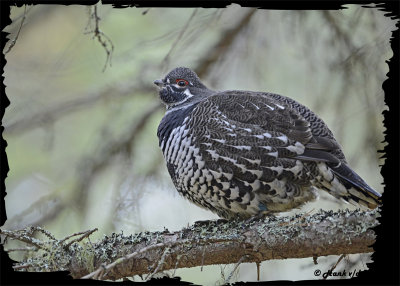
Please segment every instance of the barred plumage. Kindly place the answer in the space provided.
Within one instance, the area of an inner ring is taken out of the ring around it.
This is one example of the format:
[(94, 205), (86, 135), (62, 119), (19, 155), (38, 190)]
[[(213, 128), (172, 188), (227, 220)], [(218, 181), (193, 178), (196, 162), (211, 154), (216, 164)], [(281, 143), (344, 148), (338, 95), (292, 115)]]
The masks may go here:
[(288, 211), (316, 198), (316, 189), (323, 189), (335, 197), (374, 208), (379, 205), (380, 194), (367, 185), (349, 166), (341, 149), (330, 130), (320, 118), (305, 106), (287, 97), (271, 93), (244, 91), (228, 91), (218, 92), (208, 89), (200, 80), (194, 72), (187, 68), (180, 67), (173, 70), (162, 80), (153, 82), (160, 87), (160, 97), (167, 107), (167, 111), (158, 128), (159, 142), (173, 182), (179, 193), (194, 203), (210, 210), (225, 218), (247, 218), (263, 213), (270, 213)]

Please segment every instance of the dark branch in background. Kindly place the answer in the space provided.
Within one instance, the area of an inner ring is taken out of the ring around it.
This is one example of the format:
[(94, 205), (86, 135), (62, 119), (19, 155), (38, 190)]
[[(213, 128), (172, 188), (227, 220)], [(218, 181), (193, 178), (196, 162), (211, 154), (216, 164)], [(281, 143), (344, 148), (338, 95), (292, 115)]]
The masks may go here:
[[(360, 6), (357, 13), (347, 29), (342, 28), (337, 18), (329, 11), (321, 11), (323, 18), (329, 26), (334, 31), (335, 35), (332, 41), (332, 45), (338, 45), (339, 56), (337, 61), (331, 65), (332, 71), (335, 72), (338, 70), (342, 71), (342, 86), (340, 91), (337, 95), (338, 99), (334, 102), (336, 110), (341, 110), (346, 99), (352, 92), (351, 87), (355, 84), (351, 81), (354, 79), (354, 66), (360, 66), (360, 70), (364, 72), (365, 77), (371, 76), (368, 72), (371, 66), (374, 66), (378, 63), (372, 63), (370, 58), (366, 56), (368, 45), (357, 47), (352, 39), (352, 33), (361, 22), (357, 20), (365, 13), (368, 13), (368, 9), (364, 9)], [(359, 97), (361, 106), (365, 106), (365, 121), (368, 126), (374, 126), (376, 123), (376, 113), (375, 111), (376, 105), (368, 95), (369, 90), (364, 86), (364, 91), (361, 89), (353, 95)], [(382, 147), (381, 140), (382, 136), (380, 131), (376, 128), (369, 128), (368, 137), (364, 142), (364, 146), (358, 150), (370, 150), (372, 147), (374, 151)], [(336, 126), (342, 126), (347, 119), (340, 117), (336, 117)], [(336, 133), (336, 138), (343, 138), (344, 128), (337, 128)], [(351, 159), (353, 163), (361, 156), (354, 154)], [(379, 155), (375, 151), (376, 155), (374, 159), (378, 159)], [(324, 105), (325, 101), (320, 101), (319, 104)], [(356, 109), (354, 113), (361, 111)], [(369, 78), (364, 81), (368, 82)]]
[(93, 5), (93, 13), (90, 15), (89, 20), (88, 27), (91, 23), (91, 19), (94, 19), (95, 26), (93, 30), (85, 33), (86, 34), (93, 34), (93, 38), (97, 38), (98, 42), (102, 45), (106, 53), (106, 60), (102, 71), (104, 72), (107, 66), (108, 63), (111, 67), (111, 63), (112, 53), (114, 50), (114, 46), (110, 38), (100, 30), (99, 25), (99, 23), (101, 19), (98, 15), (97, 9), (97, 5)]
[(10, 44), (7, 50), (4, 54), (6, 54), (10, 52), (11, 50), (15, 45), (17, 41), (23, 25), (26, 18), (27, 12), (27, 5), (24, 5), (24, 10), (21, 21), (19, 28), (16, 35), (14, 39), (10, 40)]
[(5, 124), (5, 128), (4, 133), (8, 135), (32, 130), (34, 128), (42, 127), (48, 122), (54, 123), (56, 121), (67, 115), (93, 105), (103, 100), (113, 98), (117, 98), (119, 99), (131, 94), (140, 93), (138, 94), (148, 93), (155, 90), (150, 85), (140, 86), (134, 83), (128, 83), (128, 86), (116, 86), (110, 87), (99, 92), (98, 91), (92, 92), (88, 92), (77, 97), (76, 99), (68, 100), (48, 108), (47, 110), (42, 110), (34, 114), (33, 114), (9, 124)]
[(46, 213), (46, 215), (35, 220), (28, 222), (32, 225), (44, 225), (48, 221), (53, 219), (66, 205), (61, 201), (57, 192), (54, 192), (43, 196), (38, 200), (32, 204), (28, 208), (24, 210), (20, 213), (10, 218), (8, 218), (4, 226), (9, 229), (13, 230), (19, 228), (23, 221), (27, 218), (35, 217), (34, 212), (38, 210), (43, 213)]
[(162, 66), (168, 66), (170, 56), (177, 45), (185, 33), (188, 28), (189, 28), (190, 24), (194, 18), (197, 12), (198, 12), (198, 8), (195, 8), (188, 20), (179, 34), (175, 41), (172, 45), (169, 51), (162, 61)]
[(79, 207), (83, 208), (85, 205), (87, 196), (85, 193), (88, 189), (98, 173), (109, 165), (109, 164), (118, 154), (123, 153), (127, 156), (131, 155), (136, 136), (141, 132), (147, 123), (151, 115), (161, 109), (161, 102), (157, 102), (151, 106), (143, 113), (141, 115), (139, 119), (135, 120), (134, 125), (129, 127), (123, 134), (125, 135), (112, 141), (101, 142), (90, 156), (85, 158), (81, 162), (81, 166), (78, 167), (78, 180), (74, 196)]
[(258, 9), (252, 9), (244, 16), (240, 22), (232, 28), (222, 32), (219, 40), (213, 48), (209, 49), (210, 52), (206, 54), (206, 57), (201, 60), (195, 70), (200, 78), (204, 77), (208, 72), (212, 64), (214, 64), (222, 55), (226, 54), (229, 49), (233, 46), (231, 45), (245, 27), (247, 27), (250, 22), (251, 18)]
[[(36, 238), (29, 238), (39, 242), (41, 249), (36, 252), (28, 260), (16, 264), (14, 268), (24, 271), (69, 271), (74, 278), (109, 279), (113, 280), (136, 275), (149, 274), (148, 279), (160, 271), (207, 265), (224, 264), (235, 264), (236, 269), (240, 263), (253, 262), (259, 263), (266, 260), (309, 257), (314, 259), (320, 256), (339, 255), (374, 252), (371, 246), (375, 241), (374, 231), (370, 229), (378, 224), (377, 218), (379, 214), (378, 210), (364, 212), (359, 210), (333, 212), (321, 211), (313, 215), (298, 215), (291, 217), (267, 217), (263, 220), (249, 222), (237, 221), (204, 221), (175, 232), (146, 232), (128, 236), (114, 233), (95, 243), (86, 242), (76, 243), (89, 235), (95, 230), (74, 234), (80, 238), (66, 245), (65, 241), (72, 236), (58, 241), (47, 235), (48, 241), (41, 241)], [(0, 234), (19, 240), (26, 240), (27, 232), (22, 232), (25, 236), (12, 235), (7, 231), (1, 230)], [(234, 271), (226, 278), (228, 282)], [(332, 267), (336, 267), (340, 260)]]

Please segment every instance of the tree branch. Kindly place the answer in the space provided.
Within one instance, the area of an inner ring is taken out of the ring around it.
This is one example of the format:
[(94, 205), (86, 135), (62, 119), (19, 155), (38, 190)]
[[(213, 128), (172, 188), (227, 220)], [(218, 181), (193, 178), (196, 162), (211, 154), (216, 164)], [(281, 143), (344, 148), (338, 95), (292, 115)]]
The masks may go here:
[[(113, 234), (96, 243), (85, 242), (68, 244), (57, 242), (50, 239), (51, 247), (43, 247), (36, 252), (37, 256), (16, 265), (15, 269), (23, 271), (53, 271), (68, 270), (74, 278), (109, 279), (113, 280), (147, 273), (150, 277), (163, 270), (192, 267), (206, 265), (257, 262), (274, 259), (299, 258), (349, 254), (374, 252), (371, 246), (375, 241), (375, 233), (370, 229), (378, 224), (379, 211), (357, 211), (321, 211), (313, 215), (298, 215), (291, 217), (267, 217), (263, 220), (245, 221), (208, 221), (196, 222), (193, 226), (174, 232), (165, 231), (161, 232), (145, 232), (127, 236), (120, 234)], [(3, 229), (0, 233), (15, 239), (15, 236), (10, 236)], [(53, 259), (61, 256), (64, 259)], [(39, 245), (46, 245), (44, 241)], [(203, 251), (206, 246), (208, 251)]]
[(88, 26), (90, 25), (90, 20), (94, 18), (94, 25), (95, 25), (94, 29), (86, 33), (91, 34), (93, 34), (93, 38), (96, 38), (99, 43), (101, 44), (104, 49), (106, 53), (106, 60), (102, 71), (104, 72), (108, 63), (111, 67), (111, 60), (112, 54), (114, 50), (114, 46), (113, 43), (109, 37), (101, 31), (99, 27), (99, 23), (101, 19), (98, 15), (97, 7), (96, 3), (93, 7), (93, 13), (90, 14)]

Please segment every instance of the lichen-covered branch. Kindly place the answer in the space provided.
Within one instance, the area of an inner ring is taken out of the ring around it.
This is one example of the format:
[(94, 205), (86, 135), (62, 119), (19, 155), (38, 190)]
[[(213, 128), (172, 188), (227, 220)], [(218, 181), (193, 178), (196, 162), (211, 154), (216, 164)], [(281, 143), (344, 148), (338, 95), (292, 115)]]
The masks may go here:
[[(163, 270), (218, 264), (228, 264), (242, 262), (258, 262), (274, 259), (315, 257), (330, 255), (336, 255), (373, 252), (371, 245), (376, 241), (374, 231), (370, 229), (378, 225), (379, 211), (345, 211), (335, 212), (320, 211), (312, 215), (306, 214), (289, 217), (268, 217), (262, 220), (246, 221), (202, 221), (176, 232), (144, 232), (132, 235), (112, 234), (95, 243), (79, 241), (82, 239), (67, 243), (67, 239), (56, 240), (46, 234), (46, 242), (33, 238), (41, 247), (30, 252), (32, 257), (17, 264), (14, 268), (23, 271), (70, 271), (73, 278), (109, 279), (114, 280), (135, 275), (147, 274), (151, 276)], [(27, 232), (16, 231), (17, 235), (10, 235), (8, 231), (1, 230), (0, 234), (12, 239), (18, 239), (18, 234), (23, 233), (20, 240), (26, 241)], [(66, 238), (69, 238), (84, 234), (86, 238), (94, 231), (86, 231)]]

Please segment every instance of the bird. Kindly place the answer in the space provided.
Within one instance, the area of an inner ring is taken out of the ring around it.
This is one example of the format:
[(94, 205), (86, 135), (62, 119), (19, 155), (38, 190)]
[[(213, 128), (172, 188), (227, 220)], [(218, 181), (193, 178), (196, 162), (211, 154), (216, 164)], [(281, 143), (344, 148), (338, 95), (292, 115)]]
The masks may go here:
[(381, 205), (381, 194), (373, 189), (350, 167), (340, 146), (332, 132), (320, 117), (304, 105), (288, 97), (273, 93), (238, 90), (214, 91), (203, 84), (195, 72), (186, 67), (177, 67), (169, 72), (165, 77), (154, 81), (159, 90), (159, 97), (166, 107), (166, 111), (158, 127), (157, 132), (160, 147), (173, 183), (179, 193), (194, 204), (213, 212), (223, 219), (249, 219), (256, 216), (271, 215), (300, 208), (306, 203), (317, 199), (319, 190), (323, 190), (339, 200), (373, 209)]

